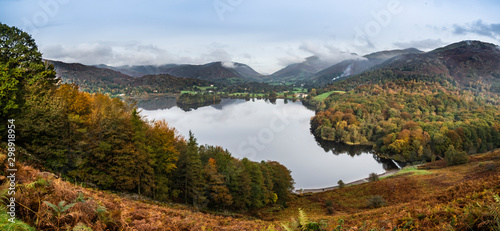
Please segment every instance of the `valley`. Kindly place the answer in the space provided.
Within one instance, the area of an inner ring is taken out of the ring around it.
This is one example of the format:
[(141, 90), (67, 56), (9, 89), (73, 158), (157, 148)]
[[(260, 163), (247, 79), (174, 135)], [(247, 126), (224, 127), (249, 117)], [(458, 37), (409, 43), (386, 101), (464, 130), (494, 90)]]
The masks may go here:
[[(3, 81), (0, 93), (0, 121), (11, 126), (0, 126), (1, 143), (0, 154), (3, 203), (14, 208), (19, 224), (2, 223), (0, 227), (52, 230), (170, 230), (348, 230), (371, 229), (419, 230), (458, 229), (487, 230), (499, 227), (500, 105), (500, 49), (496, 44), (466, 40), (425, 52), (414, 48), (381, 51), (334, 62), (311, 56), (301, 62), (288, 65), (272, 74), (262, 75), (244, 63), (220, 61), (199, 64), (131, 65), (124, 66), (88, 65), (43, 59), (32, 37), (18, 28), (0, 24), (2, 34), (0, 58), (0, 76)], [(11, 184), (6, 176), (14, 166), (17, 170), (16, 194), (7, 196), (6, 191)]]

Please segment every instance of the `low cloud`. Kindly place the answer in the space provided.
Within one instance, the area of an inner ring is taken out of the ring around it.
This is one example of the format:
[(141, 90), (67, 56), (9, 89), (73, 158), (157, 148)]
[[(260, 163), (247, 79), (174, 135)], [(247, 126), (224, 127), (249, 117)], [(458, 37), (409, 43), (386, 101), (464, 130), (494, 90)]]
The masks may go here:
[(455, 24), (453, 29), (453, 33), (457, 35), (463, 35), (470, 34), (470, 33), (488, 37), (495, 39), (497, 39), (500, 35), (500, 23), (494, 24), (489, 24), (485, 23), (481, 20), (477, 20), (477, 21), (464, 25), (459, 25)]
[(175, 54), (164, 49), (151, 44), (145, 44), (134, 41), (131, 41), (120, 44), (105, 42), (87, 43), (70, 46), (54, 45), (45, 46), (41, 48), (44, 58), (66, 62), (75, 62), (88, 65), (105, 64), (113, 66), (130, 65), (158, 65), (175, 63), (176, 64), (203, 64), (216, 61), (222, 61), (227, 63), (232, 63), (232, 56), (228, 53), (223, 45), (219, 44), (213, 44), (209, 45), (206, 51), (196, 56), (183, 56)]
[(224, 61), (220, 64), (224, 67), (234, 69), (235, 67), (235, 66), (234, 62), (228, 61)]
[(232, 57), (226, 49), (225, 45), (214, 43), (212, 43), (209, 47), (210, 50), (206, 53), (200, 58), (200, 61), (205, 62), (211, 62), (218, 61), (227, 62), (232, 61)]
[(64, 47), (60, 45), (54, 45), (46, 47), (42, 50), (44, 58), (59, 60), (63, 60), (67, 62), (71, 62), (100, 63), (113, 59), (114, 55), (114, 51), (110, 46), (106, 46), (101, 44), (81, 44), (72, 48)]
[(342, 51), (334, 46), (330, 44), (320, 44), (309, 42), (304, 42), (299, 48), (303, 51), (310, 53), (313, 55), (318, 57), (322, 61), (334, 64), (340, 62), (344, 60), (353, 59), (365, 59), (365, 58), (356, 54), (346, 51)]
[(298, 56), (294, 55), (288, 55), (290, 56), (281, 57), (277, 58), (278, 62), (279, 65), (283, 66), (287, 66), (291, 64), (298, 63), (300, 63), (305, 61), (307, 60), (303, 57)]
[(415, 40), (408, 42), (399, 42), (393, 43), (393, 45), (399, 48), (405, 49), (410, 48), (415, 48), (424, 50), (429, 49), (433, 49), (439, 47), (440, 47), (446, 44), (440, 39), (426, 39), (424, 40)]

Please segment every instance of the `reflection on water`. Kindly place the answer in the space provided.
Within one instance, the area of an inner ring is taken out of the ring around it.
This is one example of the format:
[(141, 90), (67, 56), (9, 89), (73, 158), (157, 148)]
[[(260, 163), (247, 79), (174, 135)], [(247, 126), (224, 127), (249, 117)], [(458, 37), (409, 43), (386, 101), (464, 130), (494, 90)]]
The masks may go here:
[(308, 109), (299, 101), (286, 101), (279, 99), (274, 102), (262, 100), (223, 99), (220, 104), (207, 106), (185, 111), (176, 106), (169, 108), (163, 106), (156, 110), (146, 108), (140, 113), (150, 119), (164, 119), (186, 137), (191, 129), (201, 144), (218, 145), (228, 149), (235, 158), (248, 158), (254, 161), (271, 160), (280, 162), (289, 168), (296, 183), (295, 188), (318, 188), (336, 185), (338, 180), (348, 182), (367, 177), (371, 173), (382, 173), (386, 170), (394, 167), (374, 155), (370, 147), (356, 146), (349, 146), (331, 142), (318, 142), (310, 132), (310, 118), (314, 115), (314, 111)]
[(176, 106), (176, 97), (168, 96), (159, 96), (157, 97), (151, 97), (147, 99), (139, 100), (138, 99), (137, 106), (140, 108), (142, 108), (146, 110), (169, 109)]
[(381, 158), (373, 152), (372, 146), (366, 145), (349, 145), (342, 143), (330, 141), (321, 140), (315, 136), (315, 139), (318, 145), (323, 148), (324, 151), (333, 153), (335, 155), (344, 155), (346, 154), (352, 157), (363, 155), (370, 152), (373, 156), (374, 160), (383, 165), (384, 170), (398, 169), (398, 167), (392, 160)]

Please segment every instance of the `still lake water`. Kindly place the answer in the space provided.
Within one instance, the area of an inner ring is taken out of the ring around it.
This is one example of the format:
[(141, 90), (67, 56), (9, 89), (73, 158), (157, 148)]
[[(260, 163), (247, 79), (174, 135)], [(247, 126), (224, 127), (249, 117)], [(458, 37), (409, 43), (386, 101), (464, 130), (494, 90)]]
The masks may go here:
[(175, 99), (164, 98), (137, 105), (142, 109), (141, 114), (148, 119), (165, 120), (179, 131), (184, 137), (188, 137), (189, 129), (193, 132), (199, 144), (219, 145), (229, 150), (233, 156), (240, 159), (245, 157), (253, 161), (271, 160), (280, 162), (292, 171), (296, 189), (307, 189), (327, 187), (337, 185), (338, 180), (342, 180), (346, 183), (367, 177), (371, 173), (383, 173), (387, 169), (396, 168), (390, 162), (378, 160), (369, 147), (348, 146), (330, 142), (317, 142), (310, 131), (310, 118), (314, 115), (314, 111), (307, 109), (300, 101), (294, 102), (280, 99), (274, 104), (264, 100), (223, 99), (220, 104), (201, 107), (187, 111), (175, 106)]

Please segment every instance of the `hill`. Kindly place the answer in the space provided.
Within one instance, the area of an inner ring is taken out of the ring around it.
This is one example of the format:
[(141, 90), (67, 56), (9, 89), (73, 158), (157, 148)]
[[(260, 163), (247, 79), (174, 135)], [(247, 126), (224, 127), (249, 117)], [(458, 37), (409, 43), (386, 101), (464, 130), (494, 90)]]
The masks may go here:
[(124, 74), (117, 71), (90, 66), (85, 65), (78, 63), (66, 63), (58, 61), (47, 60), (50, 64), (54, 65), (55, 70), (58, 78), (60, 78), (63, 82), (68, 83), (74, 83), (82, 87), (82, 89), (91, 92), (95, 92), (104, 89), (119, 89), (131, 82), (133, 79), (133, 77)]
[(299, 217), (299, 209), (303, 210), (310, 223), (314, 223), (326, 230), (441, 230), (445, 229), (454, 230), (498, 230), (500, 226), (500, 202), (498, 185), (500, 184), (500, 150), (472, 156), (469, 164), (450, 167), (442, 160), (415, 167), (408, 167), (402, 170), (396, 175), (383, 179), (358, 185), (350, 186), (316, 194), (303, 194), (298, 196), (287, 209), (275, 212), (261, 211), (261, 218), (269, 220), (289, 220), (288, 224), (294, 224), (290, 219)]
[(266, 78), (266, 81), (275, 82), (290, 82), (303, 81), (308, 79), (313, 74), (326, 68), (332, 64), (322, 60), (316, 56), (312, 56), (307, 58), (304, 62), (291, 64), (280, 70), (272, 74)]
[(186, 78), (193, 78), (211, 81), (215, 81), (228, 83), (239, 82), (257, 81), (263, 76), (245, 64), (233, 62), (214, 62), (202, 65), (180, 64), (169, 64), (156, 66), (154, 65), (146, 65), (128, 66), (112, 67), (104, 65), (97, 66), (118, 71), (136, 77), (140, 77), (146, 75), (151, 75), (166, 74)]
[[(153, 229), (168, 230), (277, 230), (283, 225), (298, 229), (299, 224), (297, 218), (312, 227), (317, 227), (326, 230), (374, 229), (379, 230), (409, 229), (422, 230), (439, 230), (444, 227), (457, 230), (492, 230), (500, 228), (500, 200), (498, 196), (500, 192), (500, 149), (489, 153), (473, 155), (468, 164), (449, 167), (442, 160), (415, 167), (407, 167), (395, 175), (375, 181), (320, 193), (295, 195), (287, 208), (265, 208), (253, 212), (253, 216), (243, 214), (202, 211), (190, 206), (172, 203), (162, 203), (134, 194), (98, 190), (60, 179), (48, 172), (42, 172), (29, 166), (17, 164), (18, 190), (24, 194), (16, 198), (16, 202), (22, 204), (16, 212), (19, 219), (37, 229), (45, 230), (62, 228), (88, 227), (94, 230), (119, 230), (124, 229), (149, 230)], [(67, 202), (71, 207), (56, 216), (48, 203), (55, 205), (62, 201)], [(6, 160), (6, 150), (0, 148), (0, 158)], [(300, 217), (299, 209), (305, 212)]]
[(165, 74), (169, 68), (177, 66), (176, 64), (156, 65), (134, 65), (132, 66), (128, 65), (115, 67), (102, 64), (98, 65), (96, 65), (96, 67), (109, 69), (114, 70), (133, 77), (141, 77), (147, 75)]
[[(154, 74), (137, 77), (132, 77), (117, 71), (106, 68), (100, 68), (104, 65), (94, 66), (90, 66), (77, 63), (67, 63), (49, 60), (48, 62), (54, 65), (58, 77), (65, 83), (75, 83), (83, 90), (89, 92), (102, 92), (131, 94), (154, 93), (178, 93), (183, 90), (191, 90), (193, 86), (207, 86), (216, 84), (215, 82), (198, 79), (177, 77), (167, 74)], [(150, 70), (147, 66), (143, 66), (143, 71)], [(167, 68), (166, 65), (161, 68)], [(142, 70), (138, 68), (137, 70)]]
[[(58, 230), (62, 228), (70, 230), (117, 230), (129, 229), (134, 230), (240, 230), (259, 230), (276, 225), (270, 222), (265, 222), (246, 215), (231, 213), (221, 213), (201, 211), (191, 206), (171, 203), (162, 203), (142, 196), (120, 192), (101, 191), (90, 187), (84, 187), (79, 183), (66, 181), (49, 172), (42, 172), (30, 166), (18, 164), (17, 180), (18, 180), (16, 199), (16, 204), (21, 205), (16, 211), (16, 217), (26, 223), (39, 230)], [(51, 205), (57, 207), (60, 202), (66, 202), (70, 207), (57, 214)], [(0, 148), (0, 161), (5, 164), (7, 154), (6, 150)], [(3, 164), (0, 171), (6, 172)], [(1, 182), (5, 182), (6, 178), (2, 176)], [(2, 190), (5, 189), (6, 184), (2, 184)], [(7, 224), (0, 224), (1, 227)]]
[(167, 73), (171, 75), (188, 78), (193, 78), (205, 80), (221, 82), (228, 83), (236, 83), (247, 82), (259, 75), (249, 67), (243, 64), (233, 63), (214, 62), (206, 64), (202, 65), (179, 65), (172, 67), (167, 70)]
[(437, 75), (441, 75), (449, 77), (456, 81), (465, 89), (474, 89), (478, 91), (491, 91), (496, 93), (500, 93), (500, 49), (497, 45), (478, 41), (462, 41), (426, 53), (418, 54), (409, 54), (395, 57), (377, 67), (380, 70), (389, 70), (397, 74), (410, 75), (414, 74)]
[(344, 79), (351, 76), (361, 73), (394, 57), (407, 54), (419, 54), (423, 52), (419, 50), (414, 48), (408, 48), (410, 49), (398, 50), (382, 51), (373, 53), (363, 56), (364, 59), (350, 60), (346, 60), (334, 65), (327, 68), (314, 74), (311, 78), (315, 84), (320, 85), (331, 83), (338, 80)]
[(216, 84), (214, 82), (197, 79), (189, 78), (185, 78), (177, 77), (166, 74), (159, 74), (157, 75), (148, 75), (133, 79), (127, 86), (131, 87), (135, 91), (138, 93), (144, 92), (151, 93), (177, 93), (183, 90), (190, 90), (195, 86), (199, 86), (199, 87), (212, 85)]
[[(311, 123), (314, 134), (322, 139), (353, 144), (371, 144), (380, 156), (408, 162), (445, 158), (447, 152), (472, 154), (500, 147), (500, 98), (495, 87), (498, 83), (496, 76), (500, 62), (498, 50), (495, 45), (478, 42), (469, 42), (465, 41), (422, 54), (410, 54), (397, 56), (364, 73), (337, 82), (324, 89), (311, 93), (310, 101), (317, 106), (317, 112)], [(320, 103), (312, 97), (325, 92), (330, 96)], [(489, 60), (484, 62), (475, 62), (471, 60)]]

